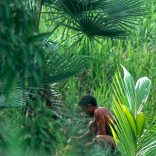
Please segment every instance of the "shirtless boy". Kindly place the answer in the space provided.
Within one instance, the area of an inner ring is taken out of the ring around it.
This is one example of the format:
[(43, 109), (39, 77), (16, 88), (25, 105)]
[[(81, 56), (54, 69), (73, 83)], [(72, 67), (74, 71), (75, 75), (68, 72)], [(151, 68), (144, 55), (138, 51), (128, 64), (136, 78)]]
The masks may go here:
[(79, 137), (75, 137), (79, 140), (84, 138), (92, 133), (94, 133), (96, 136), (90, 143), (86, 144), (86, 147), (88, 147), (93, 144), (97, 142), (104, 142), (102, 141), (109, 143), (113, 148), (115, 147), (115, 143), (111, 133), (111, 130), (109, 124), (112, 125), (114, 121), (113, 116), (106, 108), (102, 107), (98, 107), (96, 100), (93, 96), (89, 95), (85, 95), (87, 96), (83, 96), (80, 100), (79, 103), (78, 103), (82, 111), (89, 115), (89, 116), (94, 118), (94, 121), (90, 122), (89, 126), (89, 130), (83, 135)]

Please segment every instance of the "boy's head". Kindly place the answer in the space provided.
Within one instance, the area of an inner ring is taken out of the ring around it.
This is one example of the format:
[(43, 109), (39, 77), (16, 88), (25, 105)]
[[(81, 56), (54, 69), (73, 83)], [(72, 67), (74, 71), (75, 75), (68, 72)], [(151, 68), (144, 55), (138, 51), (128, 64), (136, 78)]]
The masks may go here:
[(96, 100), (93, 96), (89, 95), (84, 95), (86, 96), (83, 96), (80, 100), (78, 104), (82, 109), (82, 111), (83, 111), (87, 114), (91, 116), (95, 115), (94, 114), (95, 109), (98, 107)]

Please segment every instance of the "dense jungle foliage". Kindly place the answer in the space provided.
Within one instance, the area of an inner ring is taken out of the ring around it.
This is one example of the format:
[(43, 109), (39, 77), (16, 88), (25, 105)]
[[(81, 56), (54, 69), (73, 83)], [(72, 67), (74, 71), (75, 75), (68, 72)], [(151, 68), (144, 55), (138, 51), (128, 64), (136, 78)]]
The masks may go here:
[[(0, 155), (5, 156), (95, 156), (156, 156), (156, 151), (156, 59), (156, 0), (45, 0), (1, 0), (0, 5), (0, 117)], [(102, 145), (96, 144), (90, 148), (85, 148), (84, 144), (92, 138), (87, 138), (83, 141), (69, 140), (73, 136), (79, 136), (86, 131), (90, 118), (81, 114), (78, 106), (78, 102), (81, 96), (90, 94), (96, 97), (99, 105), (108, 109), (116, 116), (116, 126), (111, 128), (117, 148), (113, 151), (108, 144)]]

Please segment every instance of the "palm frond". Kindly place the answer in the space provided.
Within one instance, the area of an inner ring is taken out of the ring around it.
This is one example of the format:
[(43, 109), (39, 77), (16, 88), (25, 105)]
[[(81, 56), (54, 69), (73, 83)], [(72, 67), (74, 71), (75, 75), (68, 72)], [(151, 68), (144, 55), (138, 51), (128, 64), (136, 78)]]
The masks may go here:
[(103, 8), (103, 11), (109, 16), (115, 17), (118, 18), (122, 18), (120, 19), (124, 18), (137, 16), (141, 16), (146, 14), (147, 13), (145, 7), (146, 9), (145, 4), (146, 3), (142, 0), (134, 1), (136, 0), (110, 0), (106, 1), (107, 5), (106, 6), (108, 7)]
[(78, 0), (70, 0), (72, 1), (64, 0), (57, 0), (54, 2), (46, 0), (45, 6), (46, 4), (50, 10), (51, 11), (47, 12), (51, 17), (50, 20), (54, 21), (57, 23), (61, 22), (60, 26), (63, 26), (69, 29), (72, 29), (73, 31), (80, 32), (84, 35), (88, 36), (90, 38), (100, 37), (113, 38), (122, 38), (127, 36), (135, 27), (136, 26), (138, 17), (145, 15), (146, 9), (145, 2), (142, 0), (136, 1), (132, 0), (84, 0), (86, 1)]
[(115, 21), (117, 20), (113, 19), (109, 19), (108, 17), (103, 16), (98, 13), (84, 13), (83, 15), (78, 18), (78, 20), (76, 20), (76, 24), (75, 27), (76, 27), (85, 34), (90, 37), (97, 37), (95, 36), (102, 37), (108, 37), (112, 38), (119, 37), (124, 37), (126, 34), (127, 33), (123, 30), (117, 27), (116, 28)]
[(138, 149), (137, 156), (143, 156), (147, 154), (150, 155), (150, 153), (153, 153), (151, 152), (156, 151), (156, 124), (149, 126), (147, 130), (146, 128), (142, 136), (138, 141), (138, 144), (137, 151)]
[[(150, 155), (154, 151), (156, 150), (156, 124), (150, 126), (149, 127), (146, 121), (146, 118), (143, 112), (137, 111), (136, 110), (138, 109), (138, 105), (139, 105), (142, 106), (142, 104), (146, 101), (149, 94), (150, 89), (151, 85), (151, 81), (146, 77), (144, 77), (138, 80), (135, 88), (133, 78), (131, 75), (126, 69), (127, 68), (123, 67), (124, 73), (124, 77), (123, 80), (121, 76), (118, 71), (118, 73), (115, 77), (113, 84), (113, 93), (114, 91), (113, 100), (113, 108), (114, 114), (116, 118), (116, 123), (115, 130), (112, 129), (114, 136), (114, 138), (117, 144), (119, 150), (123, 156), (127, 155), (132, 156), (142, 156), (148, 154)], [(132, 94), (134, 99), (134, 105), (133, 103), (129, 103), (130, 99), (128, 98), (132, 98)], [(136, 109), (134, 112), (132, 110)], [(136, 89), (137, 87), (137, 91), (136, 93)], [(138, 104), (137, 106), (136, 103)]]
[(70, 77), (78, 73), (88, 65), (89, 61), (89, 57), (85, 56), (78, 55), (74, 55), (67, 53), (57, 52), (58, 49), (55, 50), (52, 44), (45, 52), (45, 65), (43, 69), (43, 73), (42, 84), (51, 84)]
[(113, 103), (114, 101), (113, 110), (114, 114), (116, 118), (116, 124), (114, 134), (116, 130), (116, 133), (118, 141), (116, 141), (116, 143), (118, 147), (119, 150), (123, 156), (126, 155), (130, 156), (134, 156), (135, 155), (136, 147), (137, 149), (136, 145), (136, 141), (134, 136), (134, 132), (132, 130), (128, 120), (125, 115), (121, 106), (121, 104), (116, 101), (114, 97)]
[(61, 12), (59, 13), (66, 15), (64, 16), (76, 17), (80, 15), (84, 12), (85, 12), (98, 9), (102, 3), (102, 0), (69, 0), (71, 1), (65, 0), (56, 0), (55, 2), (52, 0), (46, 0), (45, 3), (45, 5), (55, 10), (55, 12)]
[(113, 83), (112, 86), (113, 94), (117, 102), (118, 101), (120, 103), (125, 105), (129, 107), (128, 100), (126, 97), (125, 93), (125, 89), (124, 82), (121, 75), (120, 70), (118, 69), (114, 77)]

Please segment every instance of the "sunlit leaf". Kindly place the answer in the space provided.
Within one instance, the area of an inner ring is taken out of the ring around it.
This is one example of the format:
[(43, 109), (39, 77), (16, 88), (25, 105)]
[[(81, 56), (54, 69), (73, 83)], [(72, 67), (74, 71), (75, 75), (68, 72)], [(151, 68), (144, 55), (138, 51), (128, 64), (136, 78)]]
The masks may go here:
[(151, 80), (149, 78), (145, 77), (138, 79), (136, 83), (135, 89), (136, 93), (136, 100), (138, 112), (139, 114), (142, 109), (143, 107), (143, 105), (146, 101), (149, 95), (151, 88)]
[(141, 136), (144, 129), (145, 123), (145, 116), (143, 112), (139, 113), (141, 114), (137, 114), (136, 119), (137, 131), (137, 135), (140, 137)]
[(116, 124), (117, 126), (115, 128), (117, 135), (119, 141), (118, 146), (119, 151), (124, 155), (134, 156), (136, 149), (135, 141), (136, 143), (136, 141), (134, 137), (134, 133), (125, 114), (121, 105), (122, 104), (120, 104), (115, 100), (113, 100), (114, 105), (113, 106), (113, 111), (116, 118)]
[(130, 126), (131, 126), (132, 129), (135, 135), (136, 137), (137, 135), (137, 129), (135, 120), (133, 116), (126, 106), (125, 105), (121, 105), (122, 109), (126, 116)]
[(136, 109), (135, 102), (135, 84), (133, 78), (129, 72), (128, 72), (124, 66), (122, 66), (124, 73), (124, 79), (123, 77), (125, 86), (125, 92), (128, 102), (130, 110), (135, 114)]
[(118, 137), (114, 128), (110, 125), (109, 125), (111, 129), (111, 131), (113, 135), (114, 140), (116, 144), (117, 146), (119, 142)]

